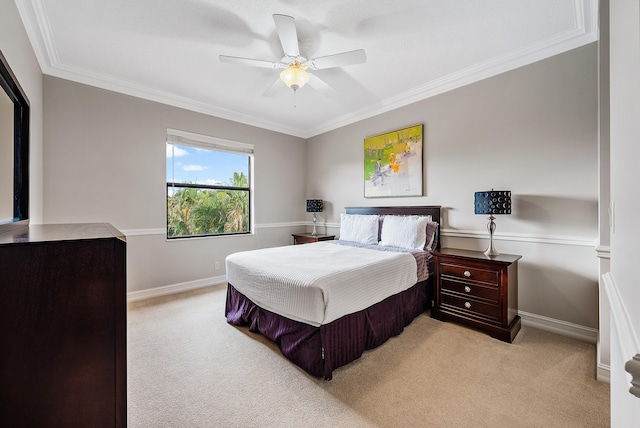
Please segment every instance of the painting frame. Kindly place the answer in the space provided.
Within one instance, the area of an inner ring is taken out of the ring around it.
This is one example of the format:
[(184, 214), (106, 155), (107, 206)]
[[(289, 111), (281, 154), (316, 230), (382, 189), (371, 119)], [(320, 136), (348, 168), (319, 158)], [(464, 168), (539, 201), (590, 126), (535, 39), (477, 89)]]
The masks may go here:
[(364, 138), (364, 198), (401, 197), (415, 197), (423, 196), (423, 138), (424, 124), (418, 124)]

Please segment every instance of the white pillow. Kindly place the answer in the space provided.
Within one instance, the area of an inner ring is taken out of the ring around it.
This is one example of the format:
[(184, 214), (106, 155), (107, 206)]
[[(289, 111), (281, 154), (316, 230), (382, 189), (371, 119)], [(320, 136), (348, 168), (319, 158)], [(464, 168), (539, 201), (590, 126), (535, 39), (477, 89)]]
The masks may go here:
[(378, 245), (385, 246), (397, 247), (414, 250), (424, 250), (426, 241), (426, 228), (430, 218), (426, 216), (418, 216), (413, 215), (409, 216), (385, 216), (382, 226), (381, 239)]
[(374, 245), (378, 244), (379, 215), (367, 215), (345, 214), (341, 213), (340, 235), (339, 238), (341, 240)]

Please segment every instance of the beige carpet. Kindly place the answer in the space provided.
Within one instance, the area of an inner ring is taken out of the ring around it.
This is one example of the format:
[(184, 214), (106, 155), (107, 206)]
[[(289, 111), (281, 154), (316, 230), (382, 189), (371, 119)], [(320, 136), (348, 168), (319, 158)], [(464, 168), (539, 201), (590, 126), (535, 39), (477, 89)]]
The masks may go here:
[(133, 427), (492, 427), (609, 427), (609, 385), (595, 380), (595, 346), (590, 344), (524, 326), (513, 344), (506, 344), (479, 332), (451, 323), (444, 323), (431, 319), (427, 313), (416, 318), (400, 336), (391, 339), (377, 349), (368, 351), (358, 360), (335, 371), (331, 382), (313, 378), (285, 359), (271, 342), (247, 330), (227, 324), (224, 316), (225, 284), (178, 295), (129, 304), (128, 317), (128, 426)]

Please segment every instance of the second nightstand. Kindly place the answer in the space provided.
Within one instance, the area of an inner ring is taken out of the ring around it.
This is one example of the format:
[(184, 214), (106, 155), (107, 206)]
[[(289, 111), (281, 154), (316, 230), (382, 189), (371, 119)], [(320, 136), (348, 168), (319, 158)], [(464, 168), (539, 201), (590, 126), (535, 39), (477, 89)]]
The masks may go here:
[(331, 240), (335, 239), (335, 235), (329, 235), (319, 234), (314, 236), (310, 233), (292, 233), (293, 241), (294, 245), (300, 244), (311, 243), (320, 241)]
[(505, 254), (490, 257), (481, 252), (446, 248), (433, 252), (435, 272), (434, 289), (434, 305), (430, 312), (433, 318), (445, 321), (456, 321), (479, 329), (502, 341), (511, 343), (521, 328), (521, 320), (518, 313), (517, 272), (517, 262), (522, 256)]

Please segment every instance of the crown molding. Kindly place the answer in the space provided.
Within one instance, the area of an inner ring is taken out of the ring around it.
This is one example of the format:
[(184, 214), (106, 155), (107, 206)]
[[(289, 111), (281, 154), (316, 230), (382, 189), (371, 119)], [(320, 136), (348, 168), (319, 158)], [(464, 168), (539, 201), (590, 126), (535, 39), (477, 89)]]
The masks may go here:
[(432, 81), (413, 89), (382, 101), (376, 105), (327, 123), (308, 131), (308, 138), (317, 135), (423, 100), (479, 81), (568, 51), (598, 40), (598, 11), (597, 6), (598, 0), (574, 0), (574, 8), (576, 20), (574, 29), (565, 32), (543, 41), (475, 65)]
[(460, 71), (439, 78), (411, 90), (383, 100), (372, 106), (326, 122), (310, 129), (302, 129), (268, 121), (258, 117), (200, 102), (176, 94), (159, 91), (140, 85), (65, 65), (59, 61), (46, 13), (46, 9), (43, 0), (16, 0), (17, 7), (43, 73), (52, 76), (196, 112), (268, 130), (306, 139), (435, 96), (570, 50), (598, 40), (598, 0), (574, 0), (575, 28), (543, 41), (475, 65)]

